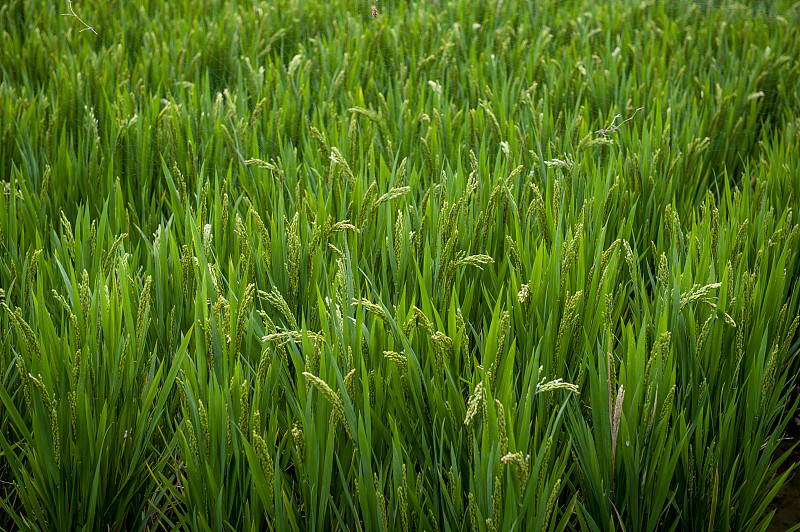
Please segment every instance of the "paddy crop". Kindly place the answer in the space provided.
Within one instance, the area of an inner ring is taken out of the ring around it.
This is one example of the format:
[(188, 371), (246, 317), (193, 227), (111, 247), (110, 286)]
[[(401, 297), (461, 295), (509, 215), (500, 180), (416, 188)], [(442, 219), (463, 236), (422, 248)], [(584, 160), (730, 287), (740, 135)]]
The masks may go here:
[(0, 7), (0, 480), (0, 530), (625, 530), (765, 530), (771, 519), (766, 507), (795, 471), (777, 451), (797, 407), (800, 252), (800, 6), (788, 2), (582, 1), (324, 2), (320, 1), (38, 2), (11, 0)]

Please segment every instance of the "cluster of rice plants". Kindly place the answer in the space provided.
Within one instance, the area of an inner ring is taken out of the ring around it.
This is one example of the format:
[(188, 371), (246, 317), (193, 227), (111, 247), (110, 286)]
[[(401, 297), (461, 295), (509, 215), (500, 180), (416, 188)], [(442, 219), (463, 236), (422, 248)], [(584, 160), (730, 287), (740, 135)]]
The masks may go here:
[(796, 411), (800, 312), (800, 5), (783, 0), (745, 4), (683, 0), (501, 0), (329, 2), (319, 0), (134, 2), (8, 0), (0, 12), (0, 530), (158, 530), (547, 531), (766, 530), (772, 517), (767, 506), (795, 472), (780, 444)]

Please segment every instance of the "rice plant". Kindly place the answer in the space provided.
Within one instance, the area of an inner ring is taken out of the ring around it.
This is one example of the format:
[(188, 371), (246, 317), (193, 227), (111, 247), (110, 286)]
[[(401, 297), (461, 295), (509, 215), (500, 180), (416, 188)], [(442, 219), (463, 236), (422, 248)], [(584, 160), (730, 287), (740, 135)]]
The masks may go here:
[(790, 2), (591, 1), (293, 2), (202, 1), (118, 3), (11, 0), (0, 7), (0, 423), (0, 530), (427, 530), (444, 531), (769, 530), (771, 501), (796, 473), (783, 441), (798, 406), (800, 279), (800, 7)]

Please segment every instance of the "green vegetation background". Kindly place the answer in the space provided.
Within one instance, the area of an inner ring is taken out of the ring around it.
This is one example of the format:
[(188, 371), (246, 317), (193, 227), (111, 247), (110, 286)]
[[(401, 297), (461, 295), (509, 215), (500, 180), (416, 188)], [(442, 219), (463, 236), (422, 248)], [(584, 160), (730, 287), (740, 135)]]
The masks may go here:
[(286, 1), (67, 2), (11, 0), (0, 5), (0, 505), (0, 528), (34, 530), (660, 530), (766, 530), (769, 503), (791, 473), (776, 450), (797, 404), (793, 390), (798, 369), (800, 128), (800, 6), (786, 2), (595, 1), (380, 1), (375, 8), (362, 2)]

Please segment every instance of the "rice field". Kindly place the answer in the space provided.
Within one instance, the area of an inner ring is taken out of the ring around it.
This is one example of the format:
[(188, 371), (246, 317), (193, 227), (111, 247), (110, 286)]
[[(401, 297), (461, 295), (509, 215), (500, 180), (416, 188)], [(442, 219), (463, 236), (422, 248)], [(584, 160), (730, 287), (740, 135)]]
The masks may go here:
[(608, 0), (257, 1), (201, 0), (119, 2), (7, 0), (0, 10), (0, 530), (385, 531), (767, 531), (774, 517), (773, 500), (797, 473), (787, 434), (796, 428), (800, 342), (800, 4), (789, 1)]

